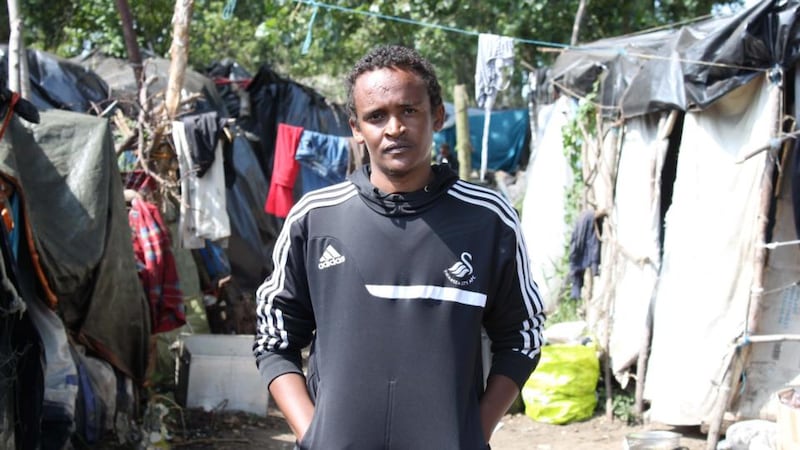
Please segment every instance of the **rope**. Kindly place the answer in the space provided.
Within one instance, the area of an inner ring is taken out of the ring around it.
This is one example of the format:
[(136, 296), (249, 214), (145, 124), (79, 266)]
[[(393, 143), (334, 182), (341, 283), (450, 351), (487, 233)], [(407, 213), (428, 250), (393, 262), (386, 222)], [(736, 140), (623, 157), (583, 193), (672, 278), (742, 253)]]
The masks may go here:
[[(387, 15), (370, 11), (363, 11), (336, 5), (333, 5), (313, 0), (294, 0), (295, 2), (316, 7), (322, 7), (326, 9), (355, 14), (413, 25), (432, 28), (474, 36), (478, 36), (482, 33), (475, 31), (462, 29), (454, 27), (425, 22), (394, 16)], [(523, 43), (550, 47), (565, 48), (571, 48), (566, 44), (519, 38), (513, 38), (515, 41)]]
[[(672, 60), (682, 63), (704, 65), (714, 67), (767, 72), (771, 70), (742, 66), (740, 65), (680, 58), (633, 52), (629, 52), (621, 47), (578, 47), (567, 44), (515, 37), (509, 37), (515, 41), (521, 43), (535, 45), (559, 51), (587, 51), (608, 50), (643, 59), (653, 59)], [(473, 36), (478, 36), (482, 33), (472, 30), (467, 30), (455, 27), (426, 22), (369, 11), (358, 10), (342, 6), (329, 4), (313, 0), (293, 0), (297, 3), (314, 7), (304, 49), (310, 42), (310, 28), (314, 21), (318, 8), (322, 7), (327, 9), (413, 25), (431, 28)], [(677, 26), (711, 17), (702, 15), (702, 17), (659, 27), (654, 30)], [(228, 1), (235, 5), (235, 0)], [(639, 33), (644, 33), (646, 30)]]

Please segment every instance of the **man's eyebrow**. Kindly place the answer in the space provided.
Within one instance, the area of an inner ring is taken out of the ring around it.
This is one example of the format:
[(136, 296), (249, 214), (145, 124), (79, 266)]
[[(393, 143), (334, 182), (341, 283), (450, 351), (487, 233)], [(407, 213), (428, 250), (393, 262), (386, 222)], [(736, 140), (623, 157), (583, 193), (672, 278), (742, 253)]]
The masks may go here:
[(384, 107), (376, 107), (372, 108), (366, 108), (362, 110), (361, 115), (364, 116), (375, 113), (375, 112), (379, 112), (383, 111)]

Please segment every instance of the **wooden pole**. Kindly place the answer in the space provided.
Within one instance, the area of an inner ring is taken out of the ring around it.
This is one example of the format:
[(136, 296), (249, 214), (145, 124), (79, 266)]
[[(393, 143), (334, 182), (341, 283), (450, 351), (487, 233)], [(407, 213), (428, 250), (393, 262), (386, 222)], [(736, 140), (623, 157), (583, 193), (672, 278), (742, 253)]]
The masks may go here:
[(173, 39), (170, 51), (171, 57), (171, 61), (168, 84), (165, 96), (165, 104), (167, 115), (169, 119), (174, 119), (177, 113), (178, 107), (180, 103), (180, 95), (188, 61), (189, 47), (189, 28), (193, 7), (193, 0), (177, 0), (175, 6), (173, 21)]
[[(764, 279), (768, 250), (764, 244), (769, 230), (770, 209), (772, 205), (774, 188), (773, 180), (778, 162), (778, 149), (772, 149), (767, 153), (760, 189), (760, 203), (753, 261), (753, 279), (748, 310), (747, 324), (745, 332), (748, 336), (757, 334), (764, 288)], [(745, 345), (739, 353), (738, 364), (732, 364), (737, 359), (733, 358), (726, 371), (712, 411), (707, 438), (706, 450), (715, 450), (718, 441), (724, 415), (729, 405), (734, 386), (749, 361), (751, 346)], [(770, 131), (770, 137), (775, 138), (780, 134), (781, 128), (780, 118), (783, 107), (783, 92), (782, 81), (784, 73), (779, 73), (777, 78), (779, 82), (770, 87), (770, 115), (773, 125)]]
[(139, 47), (133, 26), (133, 20), (129, 5), (127, 0), (116, 0), (116, 5), (120, 16), (126, 48), (128, 54), (128, 58), (133, 70), (137, 88), (141, 88), (142, 82), (142, 60)]
[(577, 45), (580, 28), (585, 9), (586, 4), (586, 0), (580, 0), (577, 12), (576, 13), (571, 36), (570, 45), (573, 46)]
[(456, 118), (456, 150), (459, 163), (459, 178), (469, 180), (471, 169), (471, 157), (472, 149), (470, 140), (467, 99), (466, 85), (461, 84), (454, 86), (454, 103)]

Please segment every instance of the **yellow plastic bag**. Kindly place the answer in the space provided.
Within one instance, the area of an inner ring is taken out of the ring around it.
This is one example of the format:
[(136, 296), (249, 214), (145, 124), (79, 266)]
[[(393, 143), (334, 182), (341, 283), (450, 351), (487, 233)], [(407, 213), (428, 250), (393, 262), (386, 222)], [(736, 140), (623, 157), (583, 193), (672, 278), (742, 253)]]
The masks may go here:
[(542, 347), (542, 355), (538, 366), (522, 388), (522, 395), (526, 415), (539, 422), (555, 424), (564, 424), (589, 418), (593, 415), (597, 403), (596, 388), (599, 378), (599, 362), (596, 345), (564, 344), (555, 344)]

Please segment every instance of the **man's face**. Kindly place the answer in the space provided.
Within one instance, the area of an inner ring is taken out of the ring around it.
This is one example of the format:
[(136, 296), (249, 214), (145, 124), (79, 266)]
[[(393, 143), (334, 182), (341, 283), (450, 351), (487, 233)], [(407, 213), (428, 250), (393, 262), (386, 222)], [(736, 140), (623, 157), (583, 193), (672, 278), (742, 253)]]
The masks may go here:
[[(424, 81), (414, 72), (396, 68), (383, 68), (364, 73), (357, 78), (353, 87), (353, 96), (356, 113), (356, 119), (349, 121), (356, 141), (365, 143), (369, 153), (373, 177), (395, 181), (428, 179), (431, 159), (430, 152), (434, 132), (440, 130), (444, 116), (444, 109), (441, 105), (433, 111)], [(373, 184), (379, 185), (373, 178)]]

